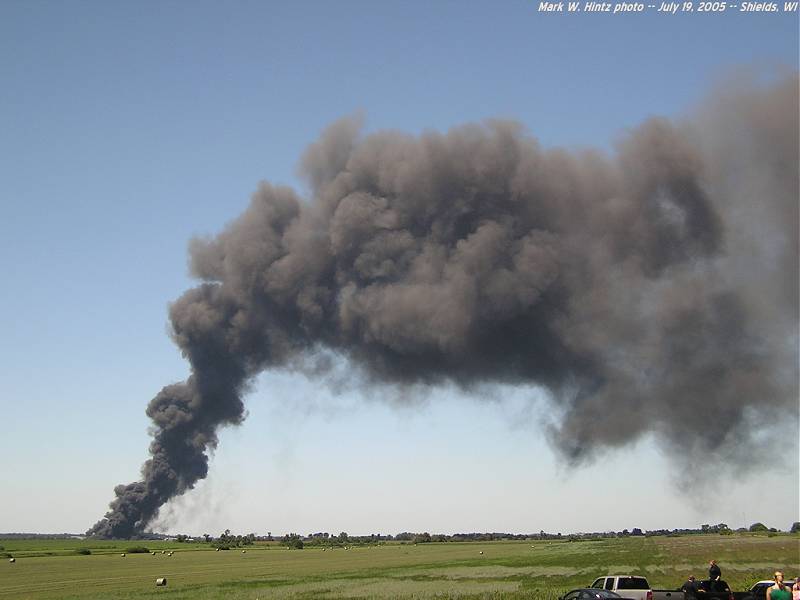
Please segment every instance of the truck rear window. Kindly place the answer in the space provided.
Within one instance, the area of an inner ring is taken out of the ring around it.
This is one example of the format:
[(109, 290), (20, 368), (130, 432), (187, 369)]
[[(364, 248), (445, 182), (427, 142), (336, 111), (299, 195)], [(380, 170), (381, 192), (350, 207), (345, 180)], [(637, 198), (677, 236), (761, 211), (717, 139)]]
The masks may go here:
[(630, 589), (631, 590), (644, 590), (649, 589), (649, 585), (646, 579), (641, 577), (619, 577), (618, 582), (617, 589), (622, 590)]

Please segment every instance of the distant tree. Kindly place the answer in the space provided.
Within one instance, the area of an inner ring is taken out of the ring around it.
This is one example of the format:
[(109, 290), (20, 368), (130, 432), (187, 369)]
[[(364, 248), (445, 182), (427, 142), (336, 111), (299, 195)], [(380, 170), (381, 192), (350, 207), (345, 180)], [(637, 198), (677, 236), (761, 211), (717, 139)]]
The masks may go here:
[(794, 522), (791, 527), (790, 530), (791, 533), (800, 533), (800, 522)]
[(749, 531), (752, 532), (765, 532), (770, 530), (762, 523), (758, 522), (753, 524), (749, 527)]
[(343, 531), (340, 533), (337, 538), (340, 543), (344, 543), (348, 542), (349, 538), (347, 533)]
[(232, 535), (230, 529), (226, 529), (219, 537), (215, 545), (216, 547), (220, 547), (222, 549), (227, 549), (231, 547), (238, 546), (241, 544), (242, 539), (241, 535), (236, 536)]
[(299, 535), (295, 533), (285, 535), (281, 540), (281, 543), (292, 549), (303, 549), (304, 545), (303, 541)]
[(203, 534), (204, 540), (207, 544), (208, 543), (211, 541), (211, 536), (207, 533), (205, 533)]
[(712, 527), (713, 532), (723, 535), (728, 535), (732, 534), (732, 532), (726, 523), (720, 523)]
[(640, 536), (644, 535), (641, 529), (639, 528), (633, 528), (631, 532), (631, 535), (634, 536)]

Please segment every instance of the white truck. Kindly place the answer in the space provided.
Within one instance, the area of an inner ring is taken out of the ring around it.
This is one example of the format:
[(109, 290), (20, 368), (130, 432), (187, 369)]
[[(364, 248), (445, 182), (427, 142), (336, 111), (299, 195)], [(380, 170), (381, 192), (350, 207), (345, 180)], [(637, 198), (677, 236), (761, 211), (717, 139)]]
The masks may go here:
[(608, 575), (595, 579), (590, 588), (610, 590), (625, 598), (629, 598), (633, 600), (653, 600), (653, 592), (646, 578), (640, 576), (624, 575)]

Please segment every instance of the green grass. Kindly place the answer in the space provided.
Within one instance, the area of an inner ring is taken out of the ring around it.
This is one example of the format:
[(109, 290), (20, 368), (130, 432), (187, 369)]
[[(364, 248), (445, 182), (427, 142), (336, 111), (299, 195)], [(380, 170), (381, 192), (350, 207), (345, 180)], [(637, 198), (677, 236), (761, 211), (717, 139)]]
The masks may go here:
[[(635, 538), (589, 541), (400, 544), (344, 549), (287, 550), (275, 545), (256, 544), (243, 553), (239, 550), (216, 552), (204, 544), (184, 544), (148, 541), (146, 545), (158, 553), (119, 556), (132, 542), (97, 542), (85, 540), (1, 540), (4, 550), (17, 558), (16, 564), (0, 561), (0, 600), (99, 599), (215, 599), (248, 600), (271, 598), (409, 598), (508, 599), (534, 598), (554, 600), (565, 590), (587, 585), (600, 574), (645, 574), (654, 588), (677, 588), (691, 571), (702, 577), (710, 558), (716, 558), (722, 566), (724, 578), (737, 590), (781, 567), (790, 575), (800, 574), (800, 536), (705, 536)], [(157, 577), (167, 577), (167, 588), (154, 587)], [(76, 548), (90, 547), (92, 555), (76, 555)], [(172, 558), (160, 550), (174, 550)]]
[(9, 553), (16, 557), (49, 556), (70, 555), (80, 548), (89, 548), (93, 554), (120, 553), (133, 546), (143, 545), (154, 551), (169, 550), (182, 550), (191, 549), (214, 550), (204, 543), (182, 543), (146, 540), (142, 541), (119, 540), (111, 541), (83, 540), (75, 539), (0, 539), (0, 546), (5, 547), (2, 552)]

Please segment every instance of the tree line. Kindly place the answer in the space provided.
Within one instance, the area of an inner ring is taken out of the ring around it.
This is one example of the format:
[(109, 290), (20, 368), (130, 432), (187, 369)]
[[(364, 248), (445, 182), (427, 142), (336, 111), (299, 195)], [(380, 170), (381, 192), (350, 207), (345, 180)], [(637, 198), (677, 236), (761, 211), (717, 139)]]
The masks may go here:
[[(415, 543), (414, 544), (441, 542), (482, 542), (508, 540), (563, 540), (572, 541), (630, 537), (675, 536), (709, 534), (730, 535), (743, 532), (760, 533), (781, 533), (777, 529), (758, 522), (747, 528), (742, 527), (734, 530), (724, 523), (712, 525), (704, 524), (697, 528), (683, 528), (646, 530), (636, 527), (619, 531), (583, 532), (564, 534), (560, 532), (545, 532), (517, 534), (504, 532), (474, 532), (449, 534), (405, 531), (394, 535), (375, 534), (355, 536), (342, 531), (338, 534), (323, 532), (310, 533), (305, 536), (292, 532), (275, 539), (270, 531), (266, 536), (258, 536), (253, 533), (242, 535), (233, 535), (228, 528), (216, 538), (205, 533), (202, 540), (197, 540), (181, 534), (176, 537), (177, 542), (191, 541), (203, 541), (219, 549), (228, 549), (252, 544), (256, 542), (277, 542), (290, 548), (301, 549), (308, 546), (315, 547), (323, 546), (338, 547), (375, 544), (385, 542)], [(787, 531), (791, 533), (800, 533), (800, 522), (794, 522)]]
[[(256, 542), (278, 542), (291, 547), (301, 547), (298, 541), (305, 545), (323, 545), (340, 546), (392, 541), (417, 543), (512, 540), (559, 540), (566, 539), (579, 540), (612, 538), (634, 536), (673, 536), (703, 534), (713, 534), (728, 535), (745, 532), (773, 534), (782, 533), (779, 529), (757, 522), (749, 526), (732, 529), (724, 522), (714, 525), (704, 524), (697, 528), (683, 528), (646, 530), (636, 527), (619, 531), (583, 532), (565, 534), (541, 531), (537, 533), (476, 532), (448, 534), (404, 531), (395, 535), (379, 534), (352, 536), (344, 532), (333, 534), (326, 532), (309, 533), (306, 537), (293, 532), (275, 539), (270, 531), (264, 537), (252, 533), (235, 535), (228, 529), (215, 537), (207, 533), (197, 537), (184, 534), (170, 535), (148, 532), (138, 537), (138, 539), (160, 540), (173, 539), (180, 543), (191, 542), (204, 542), (222, 549), (250, 545)], [(0, 534), (0, 539), (65, 539), (84, 538), (82, 534), (60, 533), (38, 533), (10, 532)], [(800, 522), (794, 522), (786, 531), (790, 533), (800, 533)]]

